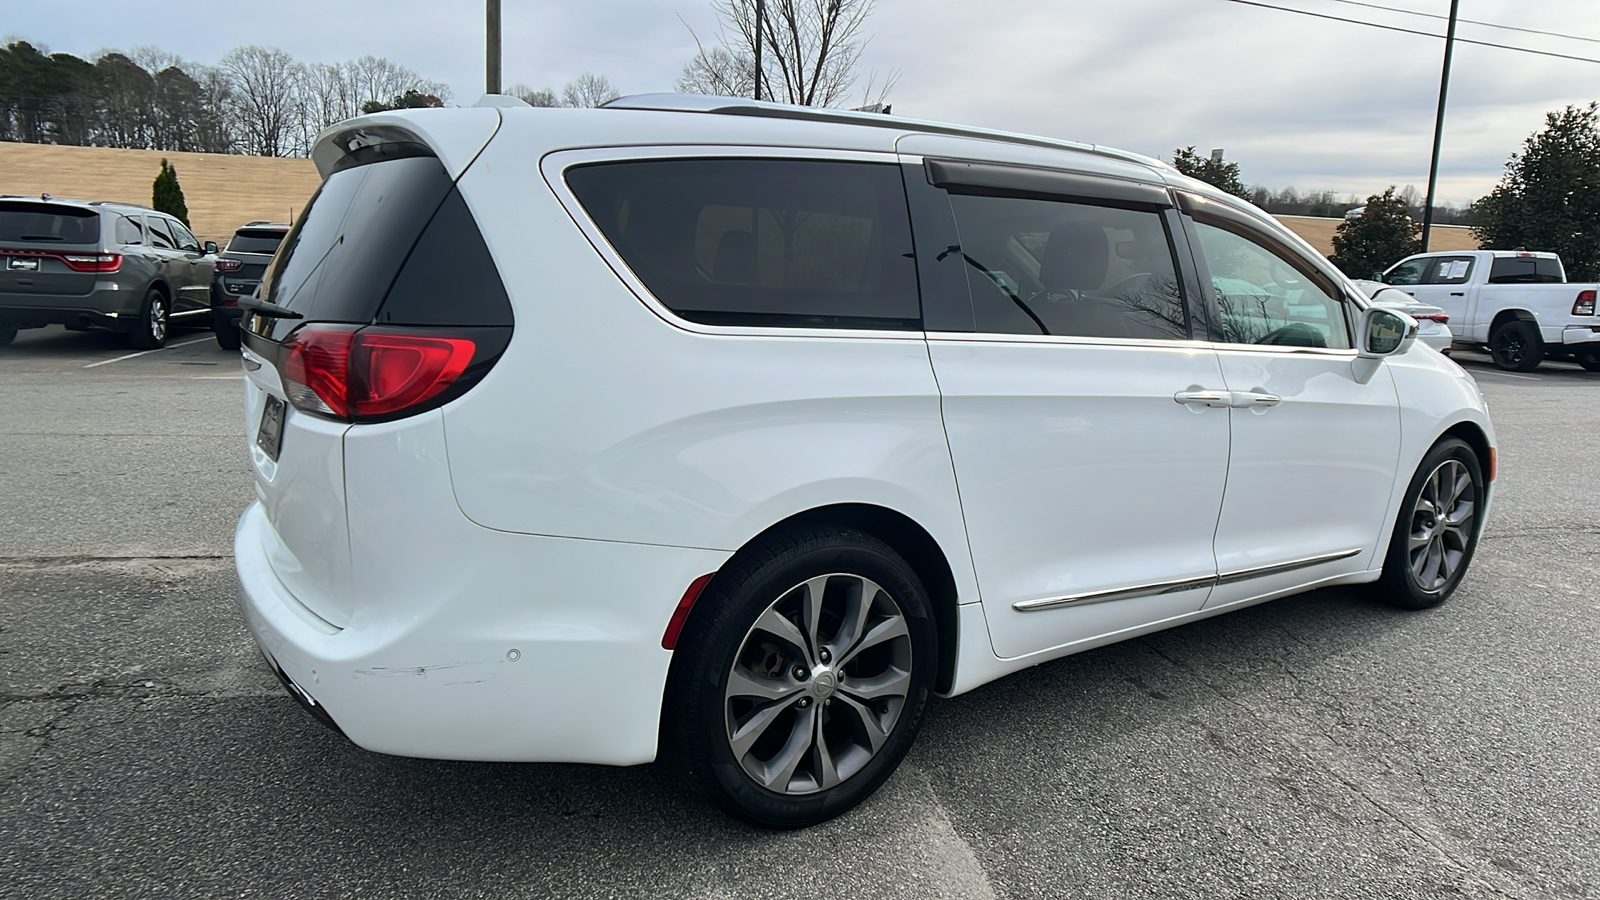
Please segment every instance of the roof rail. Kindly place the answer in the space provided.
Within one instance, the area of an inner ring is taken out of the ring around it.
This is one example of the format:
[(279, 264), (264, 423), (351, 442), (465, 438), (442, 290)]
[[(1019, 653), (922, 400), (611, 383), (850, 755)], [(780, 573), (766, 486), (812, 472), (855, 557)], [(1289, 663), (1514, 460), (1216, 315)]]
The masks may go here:
[(739, 98), (677, 93), (650, 93), (622, 97), (604, 104), (600, 108), (678, 112), (693, 112), (810, 121), (884, 128), (997, 141), (1022, 145), (1087, 152), (1153, 167), (1165, 168), (1165, 164), (1151, 157), (1098, 145), (948, 123), (899, 117), (886, 114), (800, 106)]
[(90, 201), (87, 205), (101, 207), (116, 207), (133, 208), (142, 210), (155, 211), (153, 208), (145, 205), (122, 201), (106, 200)]

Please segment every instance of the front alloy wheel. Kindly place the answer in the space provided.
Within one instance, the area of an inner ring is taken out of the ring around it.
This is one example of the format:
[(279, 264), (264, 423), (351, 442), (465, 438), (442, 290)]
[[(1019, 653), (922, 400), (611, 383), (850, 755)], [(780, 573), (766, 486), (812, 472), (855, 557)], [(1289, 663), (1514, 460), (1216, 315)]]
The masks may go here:
[(938, 647), (930, 602), (918, 575), (892, 548), (870, 535), (851, 529), (800, 528), (743, 551), (717, 574), (698, 601), (679, 639), (668, 682), (665, 737), (682, 769), (724, 810), (762, 828), (792, 828), (815, 824), (848, 810), (866, 798), (891, 775), (911, 745), (927, 707), (937, 666)]
[(1462, 440), (1448, 436), (1435, 445), (1424, 458), (1407, 489), (1376, 590), (1384, 601), (1409, 609), (1422, 609), (1442, 603), (1457, 588), (1474, 554), (1482, 519), (1480, 513), (1487, 489), (1476, 453)]

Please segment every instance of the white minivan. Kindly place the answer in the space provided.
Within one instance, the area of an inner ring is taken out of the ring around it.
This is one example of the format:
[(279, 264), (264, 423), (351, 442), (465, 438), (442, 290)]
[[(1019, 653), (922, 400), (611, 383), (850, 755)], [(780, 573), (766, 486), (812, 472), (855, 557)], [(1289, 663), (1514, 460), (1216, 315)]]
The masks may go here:
[(594, 109), (471, 108), (380, 113), (335, 126), (314, 147), (324, 183), (278, 252), (242, 322), (249, 448), (258, 495), (237, 526), (236, 555), (244, 617), (275, 671), (302, 704), (364, 749), (444, 759), (632, 764), (673, 757), (721, 808), (767, 828), (811, 825), (853, 807), (894, 772), (931, 702), (1047, 660), (1324, 585), (1373, 583), (1380, 598), (1412, 609), (1440, 604), (1462, 581), (1487, 513), (1495, 467), (1494, 434), (1478, 387), (1461, 368), (1417, 341), (1411, 319), (1376, 307), (1312, 249), (1263, 213), (1149, 158), (1093, 146), (889, 117), (703, 97), (647, 94)]

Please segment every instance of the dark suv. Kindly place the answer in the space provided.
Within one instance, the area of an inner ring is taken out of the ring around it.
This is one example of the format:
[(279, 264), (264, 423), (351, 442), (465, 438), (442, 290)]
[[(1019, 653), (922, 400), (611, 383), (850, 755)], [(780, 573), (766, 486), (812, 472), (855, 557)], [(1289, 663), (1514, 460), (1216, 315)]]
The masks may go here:
[(223, 349), (236, 350), (241, 346), (238, 322), (240, 316), (238, 301), (254, 294), (274, 253), (290, 229), (291, 224), (253, 221), (239, 228), (218, 258), (211, 290), (212, 325), (218, 343)]
[(181, 222), (163, 213), (133, 204), (57, 200), (43, 194), (39, 199), (0, 196), (0, 345), (11, 343), (19, 329), (61, 324), (72, 330), (107, 329), (125, 333), (135, 348), (150, 349), (163, 346), (174, 324), (205, 324), (217, 245), (208, 241), (203, 246)]

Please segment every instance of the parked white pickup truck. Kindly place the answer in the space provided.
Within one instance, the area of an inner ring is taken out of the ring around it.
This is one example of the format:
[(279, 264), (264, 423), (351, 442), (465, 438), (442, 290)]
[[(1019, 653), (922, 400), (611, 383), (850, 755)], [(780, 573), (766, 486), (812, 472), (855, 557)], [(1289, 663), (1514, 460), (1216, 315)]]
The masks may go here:
[(1545, 358), (1574, 360), (1590, 371), (1600, 371), (1600, 315), (1596, 315), (1596, 284), (1568, 284), (1560, 259), (1553, 253), (1478, 250), (1439, 252), (1410, 256), (1381, 274), (1381, 281), (1413, 296), (1416, 300), (1445, 309), (1457, 346), (1486, 345), (1498, 367), (1515, 371), (1533, 371)]

